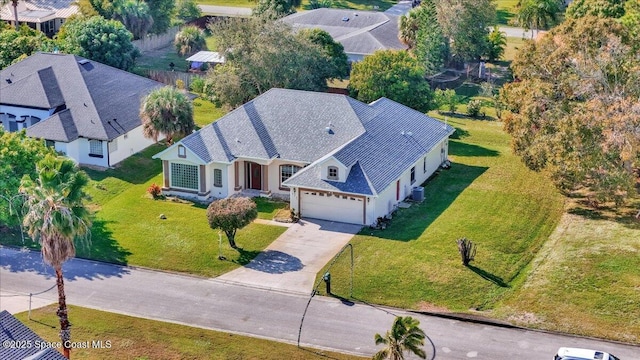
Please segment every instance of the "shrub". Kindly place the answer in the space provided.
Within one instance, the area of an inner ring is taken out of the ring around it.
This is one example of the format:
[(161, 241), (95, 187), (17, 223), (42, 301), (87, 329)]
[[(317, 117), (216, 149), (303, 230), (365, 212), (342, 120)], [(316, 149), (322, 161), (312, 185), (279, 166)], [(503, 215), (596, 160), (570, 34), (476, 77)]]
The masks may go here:
[(482, 102), (478, 99), (471, 99), (467, 105), (467, 113), (470, 117), (474, 117), (475, 118), (479, 116), (481, 111), (482, 106)]
[(154, 199), (158, 199), (161, 195), (162, 191), (159, 185), (152, 183), (147, 190), (147, 193), (151, 195), (153, 198)]
[(190, 85), (190, 90), (195, 93), (199, 94), (203, 94), (204, 93), (205, 81), (203, 78), (199, 77), (194, 77)]

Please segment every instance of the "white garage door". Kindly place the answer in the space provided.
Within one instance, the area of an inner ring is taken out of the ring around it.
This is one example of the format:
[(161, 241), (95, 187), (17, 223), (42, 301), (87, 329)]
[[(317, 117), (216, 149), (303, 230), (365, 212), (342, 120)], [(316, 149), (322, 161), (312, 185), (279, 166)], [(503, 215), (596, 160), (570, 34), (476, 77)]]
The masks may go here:
[(363, 224), (363, 214), (364, 204), (363, 199), (344, 195), (330, 195), (327, 193), (308, 191), (301, 191), (301, 216), (304, 217), (321, 219), (348, 223)]

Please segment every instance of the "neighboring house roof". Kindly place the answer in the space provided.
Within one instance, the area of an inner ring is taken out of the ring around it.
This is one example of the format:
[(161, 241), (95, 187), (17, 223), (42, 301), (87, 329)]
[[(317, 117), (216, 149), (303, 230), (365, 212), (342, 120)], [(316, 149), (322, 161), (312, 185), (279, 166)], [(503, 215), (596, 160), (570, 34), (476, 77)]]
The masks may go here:
[[(283, 184), (288, 185), (368, 195), (374, 195), (382, 191), (412, 165), (454, 131), (452, 127), (412, 109), (388, 99), (383, 98), (371, 104), (366, 104), (344, 95), (273, 88), (228, 114), (217, 121), (186, 137), (179, 142), (207, 163), (214, 162), (230, 163), (237, 158), (270, 159), (277, 158), (310, 163)], [(322, 180), (320, 163), (330, 155), (351, 169), (345, 182)], [(161, 152), (153, 157), (161, 157)]]
[(109, 141), (140, 126), (139, 109), (142, 100), (151, 90), (164, 86), (161, 83), (74, 55), (43, 53), (37, 53), (0, 71), (0, 104), (47, 109), (57, 109), (55, 114), (28, 128), (27, 136), (67, 142), (75, 140), (79, 137)]
[(211, 63), (224, 63), (226, 59), (217, 52), (209, 51), (200, 51), (186, 59), (186, 61), (196, 62)]
[(9, 346), (4, 346), (0, 347), (0, 359), (16, 359), (49, 360), (65, 360), (66, 358), (59, 352), (52, 348), (47, 348), (43, 350), (42, 347), (36, 347), (37, 342), (44, 344), (46, 342), (30, 329), (5, 310), (0, 313), (0, 340), (4, 345), (6, 341), (19, 341), (25, 344), (28, 342), (32, 345), (25, 348), (17, 348)]
[[(21, 22), (40, 23), (59, 18), (66, 19), (80, 11), (75, 4), (76, 0), (34, 0), (24, 1), (22, 0), (18, 2), (18, 20)], [(0, 9), (0, 19), (7, 21), (14, 21), (14, 10), (11, 1)]]
[(343, 95), (292, 90), (274, 88), (236, 109), (215, 122), (188, 136), (179, 142), (196, 154), (205, 162), (229, 162), (238, 157), (266, 159), (278, 158), (295, 161), (310, 163), (350, 141), (365, 132), (362, 124), (375, 116), (375, 112), (365, 104)]
[(319, 28), (329, 33), (333, 38), (344, 46), (345, 53), (369, 55), (378, 50), (395, 49), (399, 50), (408, 48), (398, 38), (398, 17), (380, 12), (343, 9), (320, 8), (313, 10), (295, 13), (281, 20), (289, 24), (295, 29), (312, 28)]

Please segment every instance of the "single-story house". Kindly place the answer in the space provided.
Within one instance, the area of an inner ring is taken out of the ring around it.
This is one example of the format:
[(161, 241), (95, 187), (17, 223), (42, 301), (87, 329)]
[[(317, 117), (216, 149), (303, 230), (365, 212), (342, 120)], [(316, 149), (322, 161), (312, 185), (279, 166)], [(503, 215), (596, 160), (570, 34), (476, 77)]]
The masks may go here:
[[(64, 22), (73, 15), (80, 13), (75, 0), (27, 0), (29, 1), (20, 0), (17, 4), (18, 20), (20, 24), (25, 24), (34, 29), (42, 31), (49, 37), (53, 37), (58, 31)], [(11, 1), (0, 8), (0, 19), (15, 25), (15, 21), (14, 8)]]
[(389, 14), (383, 12), (328, 8), (321, 8), (313, 10), (298, 12), (283, 18), (282, 21), (290, 25), (295, 29), (308, 29), (319, 28), (329, 33), (334, 40), (342, 44), (350, 62), (361, 61), (365, 56), (373, 54), (376, 50), (403, 50), (408, 48), (398, 38), (398, 26), (399, 16)]
[(154, 141), (143, 136), (139, 110), (141, 102), (147, 94), (164, 84), (75, 55), (37, 53), (0, 71), (0, 126), (11, 132), (26, 128), (27, 136), (45, 139), (48, 145), (65, 154), (79, 164), (96, 166), (104, 168), (110, 167), (151, 145)]
[(455, 131), (452, 127), (412, 109), (385, 98), (366, 104), (344, 95), (274, 88), (229, 113), (217, 121), (184, 138), (170, 147), (153, 156), (162, 160), (164, 177), (163, 190), (166, 194), (183, 196), (206, 200), (213, 198), (224, 198), (238, 194), (285, 197), (290, 199), (291, 207), (299, 216), (359, 224), (374, 224), (378, 218), (387, 215), (419, 185), (435, 172), (448, 158), (448, 138)]
[(3, 345), (0, 349), (0, 359), (47, 360), (67, 360), (55, 347), (46, 346), (48, 343), (7, 311), (4, 310), (0, 312), (0, 340)]

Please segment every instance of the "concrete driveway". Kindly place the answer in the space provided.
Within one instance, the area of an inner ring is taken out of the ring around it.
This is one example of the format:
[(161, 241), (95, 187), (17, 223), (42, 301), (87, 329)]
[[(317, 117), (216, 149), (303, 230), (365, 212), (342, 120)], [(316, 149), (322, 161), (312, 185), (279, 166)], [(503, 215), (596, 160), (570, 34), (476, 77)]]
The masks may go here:
[(262, 252), (248, 264), (243, 267), (230, 272), (215, 279), (217, 281), (245, 284), (250, 286), (283, 291), (309, 294), (313, 290), (316, 274), (349, 242), (362, 226), (314, 219), (304, 219), (291, 226)]

